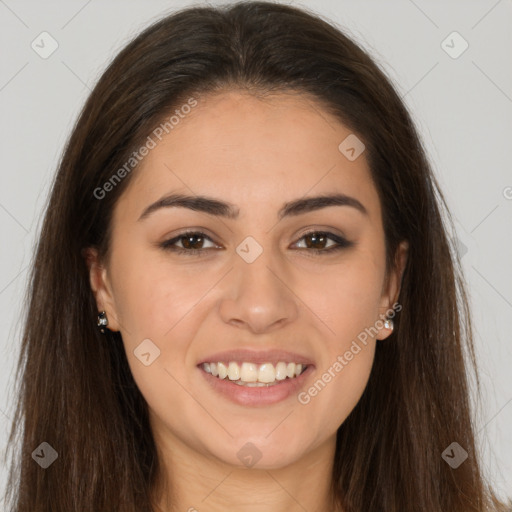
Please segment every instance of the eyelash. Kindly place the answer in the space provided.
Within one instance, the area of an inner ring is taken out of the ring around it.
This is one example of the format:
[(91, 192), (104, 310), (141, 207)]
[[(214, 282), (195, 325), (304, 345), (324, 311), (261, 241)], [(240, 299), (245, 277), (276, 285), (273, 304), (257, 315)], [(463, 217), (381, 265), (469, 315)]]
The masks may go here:
[[(212, 242), (214, 241), (204, 233), (197, 231), (188, 231), (182, 233), (175, 237), (159, 244), (161, 248), (167, 251), (171, 251), (177, 254), (185, 254), (189, 256), (199, 255), (214, 248), (200, 249), (185, 249), (173, 246), (174, 244), (183, 238), (194, 235), (200, 235), (201, 239), (206, 239)], [(320, 255), (330, 254), (353, 246), (355, 243), (347, 240), (333, 233), (324, 231), (316, 231), (315, 230), (303, 234), (299, 241), (311, 235), (319, 235), (324, 236), (338, 244), (326, 249), (302, 248), (299, 250), (308, 250)]]

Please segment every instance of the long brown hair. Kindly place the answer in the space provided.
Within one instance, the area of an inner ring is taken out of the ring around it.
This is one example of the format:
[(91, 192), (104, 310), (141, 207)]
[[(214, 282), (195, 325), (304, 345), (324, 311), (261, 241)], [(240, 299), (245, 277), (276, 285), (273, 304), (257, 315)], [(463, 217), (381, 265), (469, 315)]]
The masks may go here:
[[(109, 248), (112, 209), (136, 170), (131, 171), (100, 200), (95, 193), (130, 157), (162, 119), (189, 98), (237, 87), (255, 93), (287, 90), (310, 95), (364, 141), (369, 165), (382, 205), (388, 269), (395, 263), (394, 256), (400, 240), (409, 241), (409, 256), (399, 298), (402, 310), (395, 320), (395, 331), (385, 342), (377, 345), (373, 370), (362, 398), (338, 431), (332, 486), (345, 512), (462, 512), (504, 510), (485, 482), (480, 470), (469, 400), (469, 376), (476, 368), (468, 303), (460, 263), (450, 243), (447, 226), (453, 223), (408, 111), (385, 75), (366, 53), (336, 27), (305, 9), (267, 2), (245, 2), (219, 7), (194, 7), (169, 15), (146, 29), (115, 57), (89, 96), (67, 144), (49, 198), (31, 272), (19, 367), (19, 401), (9, 441), (13, 452), (8, 497), (11, 512), (90, 511), (150, 512), (152, 491), (158, 471), (156, 449), (148, 420), (147, 405), (132, 377), (119, 333), (99, 334), (95, 323), (98, 314), (82, 249), (96, 246), (104, 256)], [(58, 459), (45, 470), (35, 463), (32, 454), (45, 441), (58, 452)], [(455, 470), (442, 459), (442, 452), (455, 441), (468, 453), (468, 458)]]

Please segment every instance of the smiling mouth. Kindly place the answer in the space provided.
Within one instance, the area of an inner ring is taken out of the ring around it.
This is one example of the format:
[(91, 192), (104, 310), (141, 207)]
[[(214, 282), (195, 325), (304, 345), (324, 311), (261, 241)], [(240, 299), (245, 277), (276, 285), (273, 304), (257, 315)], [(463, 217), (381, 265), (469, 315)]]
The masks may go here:
[(229, 363), (221, 362), (206, 362), (201, 364), (200, 368), (207, 373), (221, 380), (230, 381), (237, 385), (249, 387), (266, 387), (279, 384), (286, 380), (291, 380), (301, 375), (309, 366), (292, 362), (278, 362), (275, 366), (271, 363), (258, 364), (247, 362), (238, 363), (231, 360)]

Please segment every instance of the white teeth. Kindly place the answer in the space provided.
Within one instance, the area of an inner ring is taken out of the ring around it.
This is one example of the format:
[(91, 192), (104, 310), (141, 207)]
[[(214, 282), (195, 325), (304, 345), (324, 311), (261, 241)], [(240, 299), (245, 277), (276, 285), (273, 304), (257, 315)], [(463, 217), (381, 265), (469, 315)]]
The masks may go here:
[(282, 380), (286, 379), (287, 375), (287, 367), (286, 363), (282, 362), (279, 362), (276, 366), (276, 380)]
[(270, 383), (275, 381), (276, 380), (276, 376), (274, 366), (270, 363), (265, 363), (260, 366), (258, 376), (258, 381), (264, 383)]
[(218, 362), (217, 364), (218, 376), (220, 379), (224, 379), (227, 375), (227, 368), (222, 362)]
[(240, 379), (245, 382), (249, 383), (250, 382), (256, 382), (258, 379), (258, 368), (256, 364), (244, 362), (241, 367), (240, 375)]
[(228, 379), (240, 385), (246, 385), (249, 387), (258, 387), (275, 384), (288, 378), (298, 377), (308, 366), (298, 363), (292, 363), (278, 362), (275, 366), (271, 363), (264, 363), (260, 365), (248, 362), (244, 362), (240, 365), (233, 361), (228, 363), (218, 362), (203, 363), (202, 367), (204, 371), (212, 375), (221, 379)]
[(228, 379), (234, 381), (240, 379), (240, 370), (238, 366), (235, 362), (230, 362), (228, 368)]

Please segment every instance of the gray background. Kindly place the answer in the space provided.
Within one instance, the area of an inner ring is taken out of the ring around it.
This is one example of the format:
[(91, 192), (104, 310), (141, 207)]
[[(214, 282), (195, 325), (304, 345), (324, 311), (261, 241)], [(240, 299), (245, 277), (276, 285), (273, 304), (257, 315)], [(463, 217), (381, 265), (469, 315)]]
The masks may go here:
[[(484, 397), (474, 416), (483, 455), (484, 470), (501, 495), (512, 494), (512, 446), (509, 439), (512, 428), (512, 266), (512, 65), (512, 1), (450, 1), (374, 1), (307, 0), (287, 4), (307, 6), (338, 24), (377, 59), (403, 96), (416, 121), (432, 163), (456, 221), (455, 242), (461, 254), (470, 294)], [(0, 323), (3, 327), (0, 336), (0, 450), (6, 446), (9, 421), (14, 408), (13, 379), (21, 332), (20, 317), (27, 272), (40, 223), (42, 209), (59, 157), (81, 106), (107, 63), (135, 34), (167, 12), (192, 4), (188, 1), (54, 1), (48, 2), (0, 0), (0, 39), (1, 55), (0, 78), (0, 139), (2, 143), (0, 202)], [(60, 45), (53, 54), (44, 60), (30, 46), (46, 30)], [(456, 30), (470, 46), (455, 59), (444, 50), (459, 54), (464, 42), (449, 35)], [(2, 462), (0, 473), (0, 492), (5, 486), (6, 471)]]

